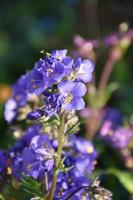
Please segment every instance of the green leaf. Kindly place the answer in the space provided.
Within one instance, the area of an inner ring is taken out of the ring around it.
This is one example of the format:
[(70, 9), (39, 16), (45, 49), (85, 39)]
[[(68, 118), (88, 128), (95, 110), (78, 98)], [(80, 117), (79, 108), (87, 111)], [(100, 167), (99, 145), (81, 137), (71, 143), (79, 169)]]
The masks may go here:
[(4, 186), (4, 190), (2, 192), (2, 196), (0, 193), (0, 200), (9, 200), (15, 198), (13, 199), (17, 198), (18, 192), (18, 190), (14, 190), (16, 189), (11, 186), (13, 185), (8, 184)]
[(133, 174), (132, 172), (122, 171), (119, 170), (115, 168), (111, 168), (103, 172), (103, 174), (111, 174), (117, 177), (120, 182), (125, 188), (129, 193), (133, 194)]
[(129, 193), (133, 194), (133, 173), (132, 172), (128, 172), (124, 171), (115, 170), (113, 173), (118, 179), (120, 182), (125, 188)]
[(79, 128), (81, 124), (81, 122), (78, 122), (69, 128), (68, 129), (66, 133), (66, 135), (70, 135), (80, 130), (79, 129)]
[(119, 88), (119, 84), (115, 82), (110, 83), (108, 86), (107, 86), (105, 90), (105, 95), (104, 93), (105, 97), (104, 95), (105, 103), (107, 103), (107, 102), (110, 98), (113, 92), (117, 90)]
[(37, 182), (39, 181), (33, 179), (33, 178), (25, 176), (23, 176), (22, 182), (23, 190), (27, 193), (32, 194), (36, 196), (43, 197), (44, 195), (44, 191), (43, 187), (45, 187), (41, 184), (43, 183)]

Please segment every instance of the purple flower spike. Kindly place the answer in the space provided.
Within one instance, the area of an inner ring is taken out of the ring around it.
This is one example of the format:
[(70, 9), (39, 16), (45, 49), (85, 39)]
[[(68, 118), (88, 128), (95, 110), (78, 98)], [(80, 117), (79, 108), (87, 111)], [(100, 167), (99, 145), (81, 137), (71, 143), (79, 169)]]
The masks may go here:
[(87, 90), (84, 84), (80, 82), (64, 81), (65, 82), (61, 82), (58, 86), (58, 87), (60, 94), (60, 98), (62, 103), (62, 107), (66, 110), (68, 111), (73, 109), (77, 110), (80, 110), (84, 108), (85, 104), (85, 103), (82, 97), (84, 96)]

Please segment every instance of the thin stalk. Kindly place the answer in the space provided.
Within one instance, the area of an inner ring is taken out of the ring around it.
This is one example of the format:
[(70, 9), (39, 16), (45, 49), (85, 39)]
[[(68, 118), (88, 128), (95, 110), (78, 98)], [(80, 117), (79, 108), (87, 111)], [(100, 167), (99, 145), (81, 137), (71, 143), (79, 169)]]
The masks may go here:
[(48, 192), (48, 176), (46, 172), (45, 173), (45, 177), (44, 181), (45, 187), (46, 192)]
[(107, 84), (112, 71), (114, 63), (115, 63), (115, 59), (112, 58), (112, 56), (110, 56), (105, 65), (101, 78), (99, 84), (99, 90), (104, 90)]
[(60, 125), (58, 131), (58, 147), (57, 154), (57, 158), (55, 158), (55, 168), (53, 177), (52, 184), (50, 191), (50, 193), (47, 199), (48, 200), (53, 200), (55, 190), (56, 184), (57, 179), (58, 175), (57, 171), (59, 168), (60, 163), (61, 159), (62, 150), (63, 146), (64, 134), (65, 118), (65, 113), (63, 112), (60, 117)]

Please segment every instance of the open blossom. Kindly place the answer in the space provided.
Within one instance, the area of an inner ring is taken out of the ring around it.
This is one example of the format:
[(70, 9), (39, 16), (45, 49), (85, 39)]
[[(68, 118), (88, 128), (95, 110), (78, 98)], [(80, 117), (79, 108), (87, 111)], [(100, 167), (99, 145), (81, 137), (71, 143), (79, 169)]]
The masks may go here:
[(94, 169), (95, 163), (97, 157), (97, 153), (92, 143), (82, 138), (76, 137), (75, 135), (71, 135), (68, 139), (68, 144), (71, 148), (71, 150), (69, 154), (68, 152), (68, 156), (66, 160), (65, 159), (66, 165), (74, 165), (73, 171), (74, 171), (76, 177), (84, 176), (84, 175), (88, 174), (88, 177), (91, 174)]
[(80, 82), (64, 81), (65, 82), (61, 82), (58, 86), (58, 87), (60, 94), (60, 99), (62, 103), (62, 107), (66, 110), (68, 111), (73, 109), (78, 110), (80, 110), (84, 108), (85, 104), (85, 103), (82, 97), (84, 96), (87, 90), (84, 84)]
[(79, 58), (75, 60), (73, 67), (73, 73), (72, 71), (73, 78), (74, 78), (79, 81), (81, 81), (85, 83), (90, 82), (92, 79), (92, 73), (94, 69), (94, 63), (93, 65), (92, 61), (88, 60), (83, 60), (80, 58)]
[(28, 73), (28, 79), (27, 90), (31, 93), (35, 93), (36, 95), (40, 95), (43, 91), (45, 86), (43, 76), (41, 72), (41, 71), (35, 69), (31, 71)]
[[(30, 176), (31, 176), (36, 179), (41, 177), (46, 172), (51, 171), (54, 165), (54, 149), (49, 145), (48, 145), (44, 139), (45, 138), (41, 138), (41, 143), (37, 141), (39, 140), (38, 136), (37, 136), (31, 141), (31, 145), (29, 148), (25, 148), (22, 153), (23, 163), (24, 161), (23, 169), (24, 173)], [(44, 137), (46, 138), (45, 135)]]

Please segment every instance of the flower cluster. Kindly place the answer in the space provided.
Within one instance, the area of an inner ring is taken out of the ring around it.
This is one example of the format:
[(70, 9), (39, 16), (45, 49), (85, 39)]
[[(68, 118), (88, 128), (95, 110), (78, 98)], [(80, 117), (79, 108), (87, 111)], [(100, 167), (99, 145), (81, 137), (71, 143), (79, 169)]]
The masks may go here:
[[(92, 182), (90, 178), (96, 164), (97, 152), (92, 143), (75, 135), (75, 133), (79, 127), (78, 117), (76, 115), (75, 111), (84, 109), (85, 103), (83, 98), (87, 91), (87, 88), (85, 84), (91, 81), (94, 68), (93, 62), (89, 60), (83, 60), (80, 58), (74, 59), (68, 56), (67, 55), (67, 50), (57, 50), (50, 53), (45, 53), (43, 57), (35, 64), (33, 69), (21, 77), (13, 87), (12, 95), (6, 104), (5, 109), (5, 119), (10, 123), (16, 122), (18, 120), (23, 120), (24, 125), (20, 128), (21, 132), (13, 147), (6, 152), (0, 151), (1, 160), (0, 163), (0, 177), (6, 177), (8, 180), (14, 178), (17, 182), (22, 182), (26, 188), (26, 191), (34, 185), (33, 183), (42, 185), (40, 194), (39, 189), (32, 191), (32, 194), (36, 195), (35, 198), (41, 199), (56, 200), (60, 199), (64, 200), (69, 199), (75, 200), (92, 199), (90, 195), (91, 190), (86, 188), (92, 188)], [(30, 123), (34, 123), (27, 130), (23, 131), (23, 128), (27, 127)], [(25, 181), (25, 177), (30, 177), (28, 184)], [(96, 195), (101, 195), (98, 191)]]
[[(42, 127), (34, 125), (26, 130), (21, 139), (19, 139), (9, 151), (10, 152), (4, 153), (2, 150), (0, 153), (1, 157), (0, 170), (0, 176), (3, 176), (3, 174), (14, 177), (18, 180), (22, 180), (22, 174), (24, 174), (40, 181), (44, 180), (46, 174), (49, 180), (48, 184), (48, 188), (50, 188), (51, 182), (51, 178), (53, 174), (54, 163), (54, 159), (58, 156), (56, 152), (58, 145), (55, 139), (50, 139), (50, 137), (42, 132)], [(69, 195), (80, 187), (87, 186), (90, 184), (90, 180), (86, 176), (86, 175), (90, 176), (94, 168), (95, 163), (97, 154), (92, 143), (76, 136), (77, 135), (71, 135), (65, 143), (62, 154), (62, 158), (65, 157), (63, 164), (65, 169), (70, 169), (65, 171), (60, 172), (58, 177), (55, 195), (55, 199), (63, 198), (65, 199)], [(78, 199), (80, 199), (80, 195), (78, 193)], [(77, 192), (75, 195), (77, 196)]]
[(27, 83), (28, 79), (27, 74), (26, 75), (22, 75), (19, 79), (12, 87), (12, 94), (10, 98), (5, 105), (5, 110), (4, 114), (6, 121), (10, 124), (17, 119), (20, 121), (21, 120), (25, 119), (27, 114), (31, 111), (30, 104), (35, 102), (36, 100), (36, 96), (32, 94), (28, 93), (27, 88)]
[[(89, 60), (83, 60), (80, 58), (74, 59), (66, 55), (68, 50), (58, 50), (51, 53), (52, 54), (48, 53), (35, 64), (33, 70), (29, 71), (26, 75), (21, 76), (19, 80), (13, 85), (12, 90), (12, 96), (7, 102), (5, 106), (5, 118), (10, 124), (15, 119), (21, 120), (25, 119), (27, 114), (29, 119), (37, 119), (43, 116), (50, 116), (56, 113), (60, 112), (61, 108), (62, 108), (68, 111), (73, 109), (76, 110), (80, 110), (84, 108), (85, 104), (83, 98), (82, 98), (85, 94), (87, 90), (84, 84), (91, 81), (94, 68), (94, 64)], [(37, 99), (39, 95), (39, 100)]]
[(118, 110), (114, 109), (107, 109), (106, 113), (104, 117), (102, 127), (101, 125), (100, 135), (105, 141), (114, 147), (118, 149), (122, 149), (128, 147), (128, 146), (130, 142), (132, 138), (133, 140), (133, 130), (131, 128), (127, 128), (122, 126), (123, 124), (122, 116)]
[(66, 55), (68, 50), (58, 50), (53, 52), (50, 54), (48, 53), (35, 64), (34, 68), (28, 75), (28, 85), (27, 90), (31, 93), (33, 93), (39, 96), (41, 95), (44, 100), (43, 107), (37, 109), (29, 114), (28, 117), (30, 119), (36, 119), (44, 115), (46, 116), (50, 116), (56, 113), (60, 112), (61, 108), (67, 111), (74, 110), (80, 110), (84, 108), (85, 104), (83, 98), (82, 98), (85, 94), (87, 90), (84, 84), (91, 81), (92, 77), (92, 73), (94, 69), (94, 65), (91, 61), (87, 60), (83, 60), (79, 58), (75, 60), (70, 57)]

